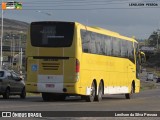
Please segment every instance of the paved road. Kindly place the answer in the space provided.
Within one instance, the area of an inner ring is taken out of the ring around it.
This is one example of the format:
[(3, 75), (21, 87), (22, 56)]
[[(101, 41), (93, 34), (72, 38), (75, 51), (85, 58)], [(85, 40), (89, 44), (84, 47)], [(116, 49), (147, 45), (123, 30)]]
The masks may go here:
[[(151, 84), (149, 85), (156, 87), (154, 88), (159, 88), (160, 90), (160, 82), (157, 83), (157, 78), (155, 77), (155, 73), (153, 71), (154, 77), (153, 82), (152, 80), (148, 80), (147, 82), (147, 72), (145, 71), (140, 74), (140, 79), (142, 83), (143, 81), (143, 85), (145, 82), (147, 84)], [(143, 86), (143, 87), (144, 87), (145, 86)]]
[(25, 111), (146, 111), (144, 110), (151, 111), (160, 111), (160, 89), (153, 89), (155, 90), (150, 90), (142, 91), (141, 93), (137, 94), (135, 94), (134, 98), (130, 100), (125, 99), (124, 95), (112, 95), (104, 96), (102, 102), (95, 102), (91, 103), (83, 101), (76, 97), (77, 98), (71, 98), (68, 100), (64, 101), (44, 102), (43, 101), (41, 97), (42, 96), (37, 96), (27, 97), (27, 98), (23, 100), (18, 97), (20, 96), (14, 96), (7, 100), (6, 100), (1, 97), (0, 98), (0, 111)]
[[(11, 96), (11, 98), (7, 100), (3, 99), (1, 95), (0, 98), (0, 111), (160, 111), (160, 87), (156, 89), (142, 91), (138, 94), (135, 94), (133, 99), (129, 100), (125, 99), (125, 95), (106, 95), (104, 96), (102, 101), (100, 102), (94, 102), (90, 103), (80, 99), (80, 97), (71, 97), (64, 101), (44, 102), (41, 97), (40, 95), (31, 96), (26, 98), (27, 99), (20, 99), (19, 96)], [(151, 82), (156, 84), (159, 85), (160, 83), (155, 83), (155, 81), (146, 81), (147, 82)], [(126, 118), (121, 118), (123, 120), (127, 120), (131, 118), (124, 117)], [(113, 119), (117, 120), (116, 118), (107, 118), (108, 120)], [(144, 77), (140, 80), (145, 81), (145, 74)], [(145, 116), (145, 120), (150, 120), (151, 118), (146, 118)], [(94, 119), (95, 120), (98, 118), (90, 118), (90, 120)], [(47, 120), (53, 119), (51, 118), (47, 118)], [(99, 120), (103, 120), (103, 118), (99, 118)], [(134, 120), (137, 118), (132, 118), (132, 120)], [(157, 118), (152, 118), (153, 119), (159, 119)], [(86, 119), (85, 117), (81, 119)], [(142, 120), (142, 118), (138, 118), (140, 119)], [(57, 118), (54, 119), (57, 120)]]

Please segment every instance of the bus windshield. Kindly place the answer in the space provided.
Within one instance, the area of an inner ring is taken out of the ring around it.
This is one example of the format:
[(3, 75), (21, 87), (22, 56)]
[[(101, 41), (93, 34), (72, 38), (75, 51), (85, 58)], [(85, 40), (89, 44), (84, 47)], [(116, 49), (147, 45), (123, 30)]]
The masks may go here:
[(31, 38), (31, 42), (32, 46), (41, 47), (70, 47), (72, 44), (74, 32), (74, 23), (70, 22), (35, 22), (34, 24), (34, 21), (31, 25), (31, 31), (30, 29)]

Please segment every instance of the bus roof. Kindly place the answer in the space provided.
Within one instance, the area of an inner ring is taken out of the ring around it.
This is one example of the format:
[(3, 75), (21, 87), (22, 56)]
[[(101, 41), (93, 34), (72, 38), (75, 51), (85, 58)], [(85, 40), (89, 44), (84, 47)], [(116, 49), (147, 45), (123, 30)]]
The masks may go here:
[(111, 33), (117, 35), (121, 35), (119, 33), (105, 29), (100, 27), (94, 26), (90, 26), (90, 27), (100, 30)]
[(87, 26), (82, 24), (78, 22), (68, 21), (35, 21), (37, 22), (32, 22), (32, 24), (39, 22), (61, 22), (72, 23), (76, 23), (74, 24), (80, 25), (84, 27), (86, 28), (84, 29), (91, 30), (92, 30), (99, 33), (104, 34), (115, 37), (122, 39), (128, 40), (131, 41), (138, 43), (134, 38), (129, 37), (122, 35), (117, 32), (116, 32), (109, 30), (99, 27), (95, 26)]
[(109, 35), (110, 36), (117, 37), (118, 38), (127, 40), (132, 41), (138, 43), (134, 38), (125, 36), (120, 34), (117, 32), (116, 32), (109, 30), (99, 27), (95, 26), (87, 26), (77, 22), (74, 22), (83, 26), (86, 26), (84, 27), (88, 30), (94, 30), (96, 32)]

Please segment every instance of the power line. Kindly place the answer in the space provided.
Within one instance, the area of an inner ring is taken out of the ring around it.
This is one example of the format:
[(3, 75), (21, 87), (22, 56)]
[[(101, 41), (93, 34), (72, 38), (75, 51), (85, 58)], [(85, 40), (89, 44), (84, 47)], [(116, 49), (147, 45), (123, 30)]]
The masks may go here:
[[(126, 6), (128, 7), (114, 7), (113, 5), (117, 5), (130, 3), (129, 0), (114, 0), (116, 1), (110, 0), (101, 0), (97, 1), (93, 0), (81, 0), (83, 1), (75, 0), (77, 1), (73, 0), (67, 0), (67, 3), (66, 0), (59, 0), (55, 1), (47, 0), (45, 1), (40, 1), (28, 2), (24, 2), (23, 5), (23, 9), (21, 10), (97, 10), (114, 9), (142, 9), (155, 8), (153, 9), (158, 8), (160, 8), (160, 7), (156, 6), (151, 7), (139, 6), (135, 7), (137, 6), (132, 7)], [(73, 7), (78, 7), (76, 6), (83, 6), (83, 8), (75, 8)], [(67, 7), (65, 8), (54, 8), (56, 7)], [(104, 7), (104, 5), (106, 6), (107, 4), (107, 6), (111, 5), (110, 7)], [(27, 3), (32, 3), (32, 7), (30, 4)], [(84, 6), (87, 6), (87, 8), (84, 8)], [(122, 1), (123, 2), (118, 2), (118, 1)], [(145, 2), (147, 1), (142, 1)], [(99, 7), (94, 7), (97, 6)], [(52, 8), (47, 8), (50, 7)], [(66, 8), (69, 7), (71, 8)], [(43, 3), (43, 7), (42, 5)], [(36, 4), (33, 4), (34, 3)], [(39, 7), (41, 8), (38, 8)]]
[[(68, 1), (64, 0), (53, 1), (49, 0), (44, 0), (46, 1), (37, 1), (31, 2), (29, 3), (33, 5), (31, 6), (29, 5), (27, 1), (25, 5), (24, 3), (24, 11), (25, 10), (37, 10), (39, 6), (40, 8), (40, 10), (93, 10), (96, 9), (94, 10), (110, 9), (137, 9), (154, 8), (159, 8), (158, 6), (154, 7), (156, 6), (150, 7), (145, 7), (141, 8), (140, 6), (138, 7), (130, 8), (132, 7), (128, 8), (129, 7), (125, 8), (121, 7), (117, 8), (113, 6), (112, 5), (117, 5), (128, 4), (129, 6), (130, 0), (101, 0), (96, 1), (94, 0), (66, 0)], [(83, 8), (53, 8), (55, 9), (51, 8), (47, 8), (50, 7), (76, 7), (79, 6), (83, 6)], [(84, 8), (84, 6), (90, 7), (99, 6), (99, 8)], [(106, 6), (106, 5), (108, 6), (110, 5), (112, 6), (109, 8), (105, 8), (104, 5)], [(25, 8), (25, 7), (33, 7), (31, 8)], [(36, 7), (36, 8), (32, 8), (34, 7)], [(43, 6), (42, 5), (40, 4), (43, 4)], [(145, 2), (144, 0), (143, 2)], [(41, 8), (43, 7), (43, 9)], [(120, 1), (122, 2), (119, 2)]]
[(70, 4), (79, 3), (77, 4), (85, 3), (83, 4), (90, 3), (88, 4), (95, 3), (112, 3), (121, 2), (122, 3), (123, 2), (134, 3), (132, 2), (137, 3), (141, 3), (152, 2), (150, 3), (156, 2), (156, 3), (160, 2), (160, 0), (156, 1), (158, 0), (153, 0), (143, 1), (145, 0), (141, 1), (137, 1), (123, 0), (113, 0), (115, 1), (111, 0), (106, 1), (108, 0), (101, 0), (91, 1), (85, 0), (87, 1), (82, 0), (84, 1), (80, 0), (82, 1), (78, 0), (72, 0), (74, 1), (70, 0), (64, 0), (52, 1), (48, 1), (44, 0), (46, 1), (35, 1), (29, 2), (31, 1), (27, 2), (29, 1), (25, 2), (22, 3), (29, 4), (51, 4), (49, 3), (58, 4)]
[(113, 4), (125, 4), (123, 3), (103, 3), (97, 4), (91, 3), (93, 4), (74, 4), (76, 5), (70, 4), (71, 5), (67, 4), (55, 5), (48, 5), (42, 6), (40, 5), (36, 6), (38, 5), (34, 6), (32, 6), (28, 5), (30, 6), (26, 5), (26, 7), (54, 7), (67, 6), (89, 6), (87, 5), (93, 6), (98, 5), (96, 6), (106, 5), (104, 6), (108, 5), (106, 6)]
[(47, 8), (49, 9), (43, 8), (45, 9), (40, 8), (40, 9), (35, 8), (29, 9), (22, 9), (25, 10), (84, 10), (82, 11), (89, 10), (99, 10), (112, 9), (133, 9), (131, 10), (138, 9), (145, 9), (152, 8), (150, 9), (155, 8), (153, 9), (158, 8), (160, 8), (160, 7), (138, 7), (136, 8), (62, 8), (58, 9), (57, 7), (57, 9), (55, 8), (56, 9), (50, 8), (52, 9)]
[(91, 0), (93, 1), (83, 0), (60, 0), (54, 1), (48, 0), (50, 1), (44, 0), (46, 1), (35, 1), (29, 2), (31, 1), (23, 2), (24, 3), (29, 4), (27, 3), (34, 4), (42, 4), (40, 3), (44, 4), (47, 3), (45, 4), (52, 3), (101, 3), (99, 2), (108, 3), (121, 2), (126, 1), (130, 1), (128, 0), (113, 0), (115, 1), (111, 0), (97, 0), (95, 1)]

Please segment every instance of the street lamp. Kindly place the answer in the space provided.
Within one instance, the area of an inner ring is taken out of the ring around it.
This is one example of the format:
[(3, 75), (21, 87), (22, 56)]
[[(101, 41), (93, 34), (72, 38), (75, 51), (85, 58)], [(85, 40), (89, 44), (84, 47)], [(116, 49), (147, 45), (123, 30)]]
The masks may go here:
[(19, 70), (22, 70), (22, 58), (23, 60), (22, 53), (22, 45), (21, 47), (22, 43), (21, 45), (22, 41), (21, 43), (22, 39), (22, 35), (23, 31), (20, 31), (20, 35), (19, 44)]
[(157, 51), (159, 48), (159, 40), (158, 42), (160, 34), (160, 29), (157, 29)]
[(11, 34), (11, 41), (12, 39), (11, 44), (11, 49), (12, 47), (11, 52), (12, 60), (11, 65), (13, 70), (13, 64), (14, 58), (15, 46), (15, 38), (14, 40), (15, 35), (13, 34)]
[[(3, 34), (3, 10), (2, 8), (2, 12), (1, 15), (2, 13), (1, 18), (1, 42), (0, 40), (1, 45), (0, 50), (1, 48), (0, 52), (1, 56), (0, 54), (0, 67), (2, 70), (2, 66), (3, 56), (2, 52), (3, 46), (2, 48), (3, 44), (2, 46)], [(2, 5), (3, 1), (3, 0), (1, 2)]]

